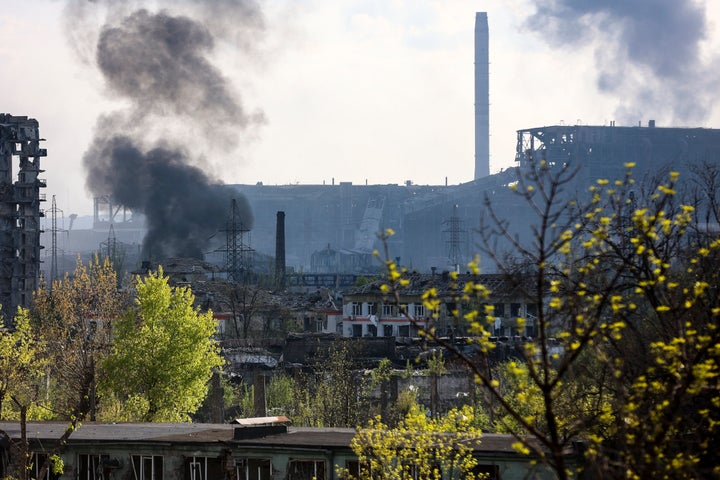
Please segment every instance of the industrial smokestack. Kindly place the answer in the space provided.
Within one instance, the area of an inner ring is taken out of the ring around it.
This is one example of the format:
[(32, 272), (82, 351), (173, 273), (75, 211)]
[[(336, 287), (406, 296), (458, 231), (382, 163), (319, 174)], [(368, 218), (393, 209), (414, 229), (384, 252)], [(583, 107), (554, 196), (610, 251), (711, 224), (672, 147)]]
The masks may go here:
[(285, 211), (277, 211), (276, 236), (276, 242), (275, 281), (277, 290), (285, 290), (285, 272), (286, 268), (285, 255)]
[(478, 179), (489, 175), (490, 171), (489, 160), (489, 41), (487, 12), (477, 12), (475, 22), (475, 150), (475, 171), (474, 178)]

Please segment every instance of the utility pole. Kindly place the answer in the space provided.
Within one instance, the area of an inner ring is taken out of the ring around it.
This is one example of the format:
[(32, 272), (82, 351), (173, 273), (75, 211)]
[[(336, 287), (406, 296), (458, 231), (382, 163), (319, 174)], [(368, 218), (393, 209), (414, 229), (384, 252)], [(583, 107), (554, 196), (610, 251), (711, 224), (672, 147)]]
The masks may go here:
[(239, 283), (245, 284), (248, 272), (251, 267), (251, 260), (253, 249), (245, 243), (245, 238), (249, 243), (250, 237), (249, 230), (239, 218), (239, 214), (236, 199), (232, 198), (230, 212), (225, 230), (226, 236), (226, 246), (224, 250), (225, 256), (225, 267), (229, 280)]

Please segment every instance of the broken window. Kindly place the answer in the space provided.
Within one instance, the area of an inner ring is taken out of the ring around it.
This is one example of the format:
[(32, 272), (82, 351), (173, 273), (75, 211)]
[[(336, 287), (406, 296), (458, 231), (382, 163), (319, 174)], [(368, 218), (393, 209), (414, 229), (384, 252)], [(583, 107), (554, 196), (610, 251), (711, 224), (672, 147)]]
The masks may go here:
[(326, 479), (325, 464), (325, 460), (290, 460), (287, 474), (285, 478), (287, 480), (322, 480)]
[(104, 480), (110, 477), (112, 470), (120, 468), (121, 464), (119, 458), (112, 458), (108, 455), (79, 454), (78, 457), (78, 480)]
[(236, 478), (239, 480), (270, 480), (272, 471), (271, 460), (262, 458), (242, 458), (236, 462)]
[(185, 480), (209, 480), (217, 478), (223, 478), (224, 474), (222, 467), (221, 460), (218, 458), (195, 456), (185, 458)]
[(163, 480), (163, 457), (156, 455), (131, 455), (133, 467), (134, 480)]
[(102, 476), (102, 468), (101, 457), (98, 455), (90, 455), (80, 454), (78, 460), (78, 464), (79, 480), (100, 480)]
[[(31, 455), (31, 462), (28, 479), (29, 478), (39, 479), (40, 478), (39, 474), (48, 457), (48, 455), (44, 453), (33, 452)], [(46, 473), (43, 480), (56, 480), (60, 478), (60, 475), (52, 473), (52, 463)]]

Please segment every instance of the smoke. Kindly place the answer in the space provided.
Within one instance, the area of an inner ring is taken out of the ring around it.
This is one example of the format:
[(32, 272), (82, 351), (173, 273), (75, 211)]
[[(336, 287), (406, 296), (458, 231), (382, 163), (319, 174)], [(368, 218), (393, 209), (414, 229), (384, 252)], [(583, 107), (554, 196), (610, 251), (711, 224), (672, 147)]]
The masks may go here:
[[(134, 210), (142, 210), (146, 216), (148, 229), (145, 239), (146, 255), (158, 258), (177, 256), (202, 258), (204, 245), (210, 233), (214, 231), (228, 220), (228, 209), (234, 194), (231, 190), (211, 183), (209, 178), (199, 169), (188, 164), (188, 160), (180, 150), (170, 150), (159, 147), (146, 152), (141, 152), (129, 137), (114, 136), (103, 143), (102, 150), (88, 152), (92, 155), (105, 159), (105, 163), (92, 165), (90, 174), (100, 188), (112, 192), (116, 201)], [(247, 202), (242, 198), (237, 202), (243, 212), (243, 221), (253, 221)]]
[[(86, 186), (95, 195), (110, 195), (114, 202), (144, 214), (148, 231), (144, 239), (144, 255), (148, 257), (189, 256), (201, 258), (210, 236), (223, 227), (228, 218), (232, 198), (236, 197), (241, 208), (240, 221), (251, 229), (253, 218), (247, 201), (212, 177), (205, 157), (212, 154), (227, 157), (254, 128), (265, 121), (262, 112), (248, 112), (239, 95), (213, 62), (219, 39), (242, 51), (251, 51), (263, 27), (262, 16), (258, 5), (251, 1), (229, 0), (210, 2), (175, 1), (170, 5), (178, 11), (134, 9), (132, 3), (108, 0), (104, 2), (73, 1), (67, 5), (66, 25), (85, 28), (84, 33), (68, 35), (81, 61), (89, 48), (83, 42), (94, 41), (92, 64), (102, 76), (107, 93), (123, 102), (125, 107), (98, 118), (92, 143), (82, 158), (87, 171)], [(104, 9), (106, 16), (101, 25), (93, 24), (100, 16), (97, 9)]]
[(706, 119), (712, 105), (713, 94), (718, 82), (716, 60), (704, 61), (702, 54), (703, 43), (707, 40), (708, 25), (704, 5), (691, 0), (537, 0), (535, 13), (528, 18), (527, 25), (555, 46), (564, 45), (592, 44), (595, 48), (595, 61), (598, 72), (597, 83), (599, 89), (620, 99), (616, 114), (637, 119), (643, 114), (667, 117), (674, 122), (696, 122)]

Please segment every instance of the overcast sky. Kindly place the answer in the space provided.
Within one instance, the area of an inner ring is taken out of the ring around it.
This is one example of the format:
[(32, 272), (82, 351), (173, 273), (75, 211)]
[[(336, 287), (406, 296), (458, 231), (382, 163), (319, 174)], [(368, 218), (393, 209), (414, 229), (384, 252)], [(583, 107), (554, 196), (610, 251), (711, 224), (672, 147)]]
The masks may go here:
[[(404, 0), (294, 0), (260, 2), (264, 26), (252, 34), (252, 46), (228, 34), (218, 40), (208, 59), (224, 76), (248, 113), (265, 121), (237, 131), (237, 147), (216, 148), (211, 130), (188, 129), (186, 140), (192, 152), (205, 155), (204, 169), (225, 183), (314, 184), (348, 181), (358, 184), (412, 183), (425, 184), (463, 183), (473, 179), (473, 35), (475, 11), (488, 11), (490, 35), (490, 85), (491, 173), (513, 165), (517, 129), (564, 123), (636, 125), (655, 118), (658, 126), (720, 127), (714, 94), (718, 91), (719, 7), (689, 0), (639, 0), (583, 2), (575, 0)], [(0, 16), (0, 112), (38, 118), (49, 156), (43, 162), (48, 208), (53, 194), (64, 213), (91, 214), (91, 195), (87, 193), (82, 157), (91, 145), (98, 116), (128, 107), (125, 99), (110, 90), (94, 62), (92, 29), (119, 18), (101, 5), (81, 19), (73, 18), (67, 2), (46, 0), (4, 1)], [(135, 1), (134, 5), (156, 11), (163, 2)], [(174, 128), (182, 132), (182, 118)]]

